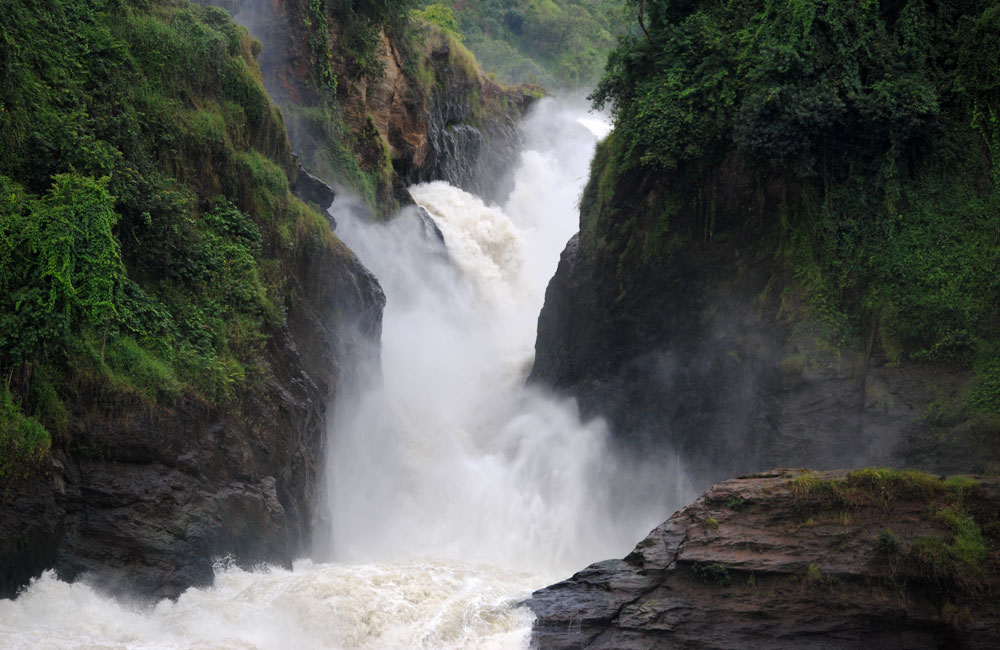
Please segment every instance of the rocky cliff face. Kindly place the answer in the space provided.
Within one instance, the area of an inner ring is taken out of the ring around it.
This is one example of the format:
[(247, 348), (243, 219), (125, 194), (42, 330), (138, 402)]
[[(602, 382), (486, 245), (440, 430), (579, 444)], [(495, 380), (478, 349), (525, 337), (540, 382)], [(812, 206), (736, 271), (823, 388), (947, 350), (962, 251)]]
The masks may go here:
[[(340, 137), (353, 140), (352, 153), (359, 157), (362, 169), (377, 180), (376, 198), (381, 202), (411, 202), (404, 188), (413, 183), (442, 180), (489, 199), (501, 199), (510, 188), (500, 181), (514, 160), (521, 140), (517, 122), (535, 97), (530, 89), (502, 86), (484, 75), (465, 48), (442, 31), (412, 24), (409, 34), (379, 34), (370, 67), (377, 72), (363, 71), (341, 44), (342, 28), (332, 16), (326, 38), (331, 45), (330, 71), (337, 78), (336, 111), (343, 119), (345, 131)], [(307, 4), (299, 0), (247, 0), (228, 4), (236, 19), (249, 27), (252, 33), (266, 43), (259, 58), (266, 86), (276, 102), (283, 107), (291, 141), (307, 166), (327, 181), (343, 185), (326, 139), (329, 129), (310, 107), (322, 107), (331, 100), (321, 97), (309, 72), (314, 64), (309, 42)]]
[[(973, 483), (957, 479), (947, 483), (926, 475), (878, 471), (810, 473), (799, 470), (777, 470), (720, 483), (651, 532), (626, 558), (596, 563), (565, 581), (536, 592), (527, 604), (536, 614), (533, 648), (825, 648), (994, 648), (999, 613), (994, 597), (999, 583), (996, 528), (1000, 484), (994, 479)], [(966, 543), (976, 548), (966, 557), (957, 549)]]
[(623, 445), (641, 455), (671, 449), (680, 455), (701, 488), (728, 477), (779, 465), (827, 468), (873, 464), (910, 464), (947, 472), (988, 470), (998, 460), (992, 440), (997, 425), (953, 414), (946, 405), (958, 400), (972, 373), (942, 365), (893, 362), (886, 353), (877, 330), (868, 332), (861, 342), (837, 340), (806, 303), (782, 258), (780, 228), (754, 220), (746, 214), (780, 215), (782, 197), (789, 189), (779, 183), (755, 185), (746, 170), (723, 168), (718, 188), (695, 188), (664, 234), (655, 225), (671, 180), (664, 176), (635, 174), (621, 178), (611, 199), (615, 211), (598, 214), (591, 201), (605, 168), (597, 161), (583, 202), (580, 234), (568, 243), (548, 290), (539, 320), (535, 363), (531, 379), (577, 397), (585, 414), (606, 416)]
[(377, 353), (384, 297), (377, 281), (346, 248), (331, 239), (296, 251), (285, 327), (272, 334), (266, 359), (270, 380), (227, 409), (189, 400), (153, 409), (126, 402), (115, 412), (89, 407), (98, 401), (83, 388), (77, 400), (68, 444), (55, 450), (45, 471), (7, 487), (0, 513), (0, 596), (12, 596), (17, 588), (43, 569), (54, 567), (62, 579), (85, 577), (104, 588), (152, 597), (176, 597), (186, 586), (211, 582), (214, 560), (228, 557), (245, 567), (261, 561), (289, 565), (309, 544), (328, 407), (337, 388), (360, 364), (359, 354)]
[[(221, 13), (168, 3), (151, 5), (149, 14), (110, 11), (125, 43), (141, 61), (133, 30), (152, 25), (158, 38), (172, 36), (209, 72), (237, 64), (245, 83), (228, 86), (216, 76), (197, 77), (198, 70), (170, 68), (165, 72), (194, 82), (176, 98), (169, 83), (153, 94), (173, 112), (146, 116), (157, 132), (146, 144), (136, 127), (125, 153), (142, 159), (144, 175), (161, 183), (130, 197), (145, 212), (137, 228), (126, 211), (113, 235), (125, 240), (123, 256), (136, 291), (180, 293), (182, 305), (212, 291), (205, 274), (189, 284), (178, 283), (172, 266), (154, 256), (172, 256), (170, 263), (183, 269), (207, 254), (195, 234), (158, 247), (171, 233), (204, 224), (204, 211), (185, 211), (224, 197), (245, 214), (241, 227), (257, 233), (259, 243), (242, 260), (231, 248), (214, 249), (221, 277), (247, 265), (268, 278), (258, 288), (269, 293), (269, 318), (249, 318), (239, 330), (254, 358), (229, 366), (231, 391), (210, 393), (177, 381), (177, 390), (137, 390), (133, 375), (116, 381), (106, 370), (91, 370), (51, 350), (60, 383), (56, 400), (65, 411), (68, 430), (53, 429), (51, 453), (39, 462), (0, 473), (0, 597), (8, 597), (40, 571), (54, 567), (62, 579), (85, 577), (104, 587), (142, 597), (173, 597), (189, 585), (211, 582), (214, 560), (227, 556), (244, 567), (263, 562), (286, 564), (306, 551), (310, 542), (327, 421), (337, 393), (378, 352), (384, 296), (376, 279), (332, 232), (330, 223), (291, 196), (291, 190), (320, 209), (332, 203), (333, 191), (296, 165), (280, 114), (265, 95), (253, 55), (258, 47)], [(230, 36), (229, 47), (198, 50), (199, 41), (178, 37), (177, 24), (211, 43)], [(3, 369), (9, 385), (28, 384), (33, 363)], [(222, 132), (186, 128), (189, 104)], [(115, 114), (135, 108), (94, 95), (95, 112)], [(216, 109), (234, 101), (228, 91), (248, 102), (253, 119), (240, 106), (223, 114)], [(37, 154), (39, 162), (59, 166), (70, 163), (52, 152)], [(102, 80), (117, 87), (145, 71), (136, 71)], [(132, 336), (136, 329), (109, 329), (108, 350), (115, 335)], [(171, 303), (148, 300), (168, 320)], [(176, 194), (185, 198), (163, 208), (155, 202)], [(233, 230), (223, 230), (217, 239), (232, 245)], [(201, 356), (196, 363), (217, 363), (219, 356)], [(72, 22), (58, 34), (77, 35)], [(37, 10), (30, 6), (18, 15), (23, 20)], [(141, 228), (154, 224), (163, 229), (152, 234)], [(164, 346), (180, 345), (166, 333)], [(194, 328), (211, 330), (204, 319)], [(111, 135), (106, 150), (115, 151)]]
[[(0, 597), (9, 596), (40, 570), (55, 567), (64, 580), (84, 576), (107, 589), (158, 598), (175, 596), (187, 586), (211, 581), (214, 561), (226, 555), (245, 567), (261, 561), (289, 564), (310, 542), (326, 422), (339, 387), (356, 379), (364, 355), (377, 354), (384, 297), (377, 281), (326, 228), (306, 219), (266, 240), (286, 247), (267, 262), (280, 278), (285, 322), (278, 330), (260, 333), (268, 342), (262, 382), (224, 408), (187, 396), (166, 405), (107, 393), (107, 387), (82, 382), (69, 399), (71, 427), (38, 473), (4, 481), (0, 513)], [(267, 100), (268, 120), (249, 131), (251, 143), (277, 162), (298, 196), (322, 208), (332, 200), (332, 189), (294, 163), (285, 129), (302, 162), (326, 182), (360, 191), (385, 215), (409, 199), (405, 189), (409, 183), (441, 179), (487, 196), (513, 159), (520, 137), (516, 122), (533, 97), (528, 92), (500, 87), (485, 77), (457, 42), (439, 31), (421, 27), (420, 39), (405, 46), (381, 32), (369, 73), (363, 73), (340, 41), (342, 27), (330, 15), (320, 31), (304, 0), (215, 2), (234, 12), (266, 45), (246, 44), (259, 61), (265, 85), (285, 114), (284, 125)], [(271, 228), (274, 215), (260, 212), (246, 178), (223, 182), (215, 177), (234, 170), (198, 141), (174, 167), (204, 201), (235, 185), (235, 201)], [(317, 37), (330, 47), (321, 56), (337, 80), (335, 96), (316, 87)]]

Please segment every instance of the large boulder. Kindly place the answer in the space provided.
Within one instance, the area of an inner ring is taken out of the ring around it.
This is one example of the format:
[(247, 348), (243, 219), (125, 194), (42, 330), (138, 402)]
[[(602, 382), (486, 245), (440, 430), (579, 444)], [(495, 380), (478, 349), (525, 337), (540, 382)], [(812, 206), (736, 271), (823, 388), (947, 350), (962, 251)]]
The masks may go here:
[(538, 591), (526, 604), (537, 614), (532, 645), (540, 650), (577, 648), (654, 649), (705, 649), (995, 648), (1000, 610), (994, 597), (1000, 584), (997, 517), (1000, 512), (1000, 481), (959, 478), (947, 482), (930, 475), (892, 470), (832, 471), (776, 470), (720, 483), (651, 532), (626, 558), (595, 563), (567, 580)]

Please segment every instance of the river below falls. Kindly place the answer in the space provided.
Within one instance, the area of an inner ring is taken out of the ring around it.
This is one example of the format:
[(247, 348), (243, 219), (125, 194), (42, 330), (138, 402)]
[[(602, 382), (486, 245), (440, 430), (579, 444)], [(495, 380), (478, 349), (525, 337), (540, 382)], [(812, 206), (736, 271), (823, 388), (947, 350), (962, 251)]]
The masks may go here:
[(527, 648), (533, 615), (518, 604), (534, 590), (570, 575), (592, 561), (622, 556), (652, 528), (692, 495), (681, 468), (622, 461), (608, 446), (608, 432), (601, 421), (581, 422), (574, 403), (523, 386), (531, 365), (537, 316), (563, 246), (578, 227), (577, 207), (595, 144), (610, 128), (601, 118), (552, 100), (540, 101), (525, 120), (525, 147), (514, 172), (513, 190), (502, 207), (487, 205), (474, 196), (441, 182), (412, 187), (411, 194), (433, 220), (444, 239), (444, 247), (414, 209), (387, 224), (361, 223), (341, 197), (331, 209), (338, 222), (337, 233), (379, 278), (387, 297), (379, 364), (339, 395), (328, 437), (324, 495), (312, 559), (300, 561), (290, 570), (271, 567), (241, 568), (219, 559), (214, 584), (153, 605), (105, 596), (81, 581), (69, 585), (48, 571), (13, 600), (0, 600), (0, 648), (200, 649)]

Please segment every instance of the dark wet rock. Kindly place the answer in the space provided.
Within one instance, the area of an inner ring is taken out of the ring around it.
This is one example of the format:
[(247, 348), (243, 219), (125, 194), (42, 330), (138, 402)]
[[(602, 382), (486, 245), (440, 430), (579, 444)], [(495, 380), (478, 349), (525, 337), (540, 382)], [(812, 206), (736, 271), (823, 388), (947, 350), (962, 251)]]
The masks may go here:
[(443, 234), (437, 224), (427, 211), (423, 207), (417, 206), (417, 213), (419, 217), (423, 234), (426, 238), (434, 240), (443, 245), (445, 242)]
[(530, 379), (576, 398), (584, 415), (606, 417), (620, 445), (638, 455), (677, 453), (698, 490), (729, 476), (759, 471), (775, 465), (832, 468), (882, 464), (919, 466), (943, 472), (988, 471), (986, 454), (961, 442), (953, 426), (928, 416), (933, 404), (957, 398), (970, 372), (932, 364), (894, 363), (875, 347), (828, 344), (772, 256), (756, 255), (750, 245), (736, 237), (721, 241), (692, 241), (671, 252), (671, 258), (651, 264), (626, 259), (616, 247), (585, 243), (578, 234), (567, 245), (547, 291), (538, 322), (535, 363)]
[[(651, 532), (626, 558), (595, 563), (569, 579), (536, 592), (526, 603), (536, 615), (532, 646), (541, 650), (578, 648), (655, 649), (713, 649), (984, 648), (995, 648), (999, 609), (989, 593), (998, 586), (997, 566), (988, 562), (974, 591), (940, 587), (907, 560), (915, 539), (931, 536), (951, 540), (952, 530), (933, 516), (934, 497), (922, 495), (849, 507), (824, 490), (797, 495), (794, 479), (802, 470), (777, 470), (720, 483)], [(988, 519), (1000, 509), (1000, 481), (983, 480), (979, 493), (965, 505)], [(892, 529), (898, 548), (879, 550), (879, 534)], [(843, 478), (844, 472), (829, 472), (813, 477), (818, 481)]]
[[(296, 178), (291, 187), (292, 192), (299, 198), (307, 202), (315, 204), (324, 212), (332, 205), (337, 195), (332, 187), (306, 170), (300, 163)], [(336, 224), (332, 217), (327, 215), (328, 219), (331, 223), (331, 227), (335, 229)]]
[[(410, 167), (406, 176), (409, 183), (444, 180), (489, 201), (502, 202), (513, 188), (513, 180), (506, 173), (516, 161), (523, 140), (519, 125), (520, 118), (535, 98), (521, 91), (505, 90), (480, 74), (472, 74), (451, 62), (450, 43), (444, 41), (431, 51), (429, 61), (435, 72), (436, 84), (429, 94), (426, 112), (427, 152), (423, 164)], [(476, 102), (491, 108), (477, 113)], [(475, 102), (470, 97), (480, 97)]]
[(384, 296), (376, 280), (348, 250), (332, 247), (298, 250), (290, 261), (294, 288), (286, 304), (288, 316), (284, 327), (272, 333), (266, 357), (270, 380), (222, 408), (189, 397), (169, 406), (152, 408), (127, 402), (99, 409), (91, 407), (107, 396), (80, 385), (68, 439), (58, 442), (44, 471), (7, 485), (0, 499), (0, 596), (11, 597), (28, 579), (53, 566), (61, 578), (71, 580), (84, 577), (101, 588), (140, 597), (176, 597), (185, 587), (210, 583), (215, 560), (226, 558), (246, 568), (262, 562), (287, 566), (307, 550), (313, 528), (326, 425), (335, 392), (342, 383), (358, 381), (354, 375), (378, 350)]

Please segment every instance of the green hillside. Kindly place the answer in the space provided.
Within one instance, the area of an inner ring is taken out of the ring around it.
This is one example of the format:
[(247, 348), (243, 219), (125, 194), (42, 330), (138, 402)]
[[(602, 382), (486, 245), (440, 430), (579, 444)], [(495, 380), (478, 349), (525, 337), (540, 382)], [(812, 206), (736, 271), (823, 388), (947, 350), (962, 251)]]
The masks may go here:
[(262, 360), (267, 334), (282, 323), (287, 262), (293, 249), (313, 241), (339, 247), (322, 217), (289, 194), (289, 175), (296, 172), (280, 114), (266, 96), (254, 58), (260, 46), (221, 9), (197, 7), (181, 1), (54, 0), (43, 13), (31, 2), (4, 0), (0, 7), (0, 267), (0, 476), (45, 453), (53, 438), (68, 433), (70, 403), (113, 414), (141, 404), (169, 403), (183, 396), (222, 405), (263, 380), (268, 371)]
[(500, 80), (510, 83), (532, 82), (553, 89), (590, 89), (601, 76), (608, 53), (627, 26), (629, 13), (621, 2), (614, 0), (516, 0), (509, 2), (494, 0), (477, 0), (459, 1), (447, 0), (442, 3), (428, 3), (423, 10), (441, 16), (448, 10), (455, 26), (486, 71), (494, 73)]

